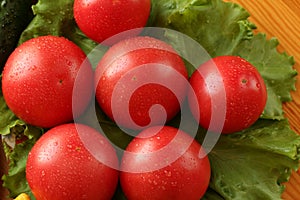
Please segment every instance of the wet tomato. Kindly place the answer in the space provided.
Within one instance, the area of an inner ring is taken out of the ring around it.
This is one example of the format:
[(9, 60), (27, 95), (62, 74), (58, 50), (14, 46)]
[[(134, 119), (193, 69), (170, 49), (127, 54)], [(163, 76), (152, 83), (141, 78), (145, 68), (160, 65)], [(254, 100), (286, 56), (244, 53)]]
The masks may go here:
[[(2, 82), (2, 87), (3, 95), (8, 106), (19, 118), (30, 124), (41, 127), (49, 128), (64, 123), (68, 122), (73, 120), (73, 116), (78, 116), (84, 111), (91, 97), (93, 86), (93, 72), (89, 62), (85, 62), (86, 56), (80, 48), (70, 41), (62, 37), (50, 36), (43, 36), (31, 39), (17, 47), (7, 60), (3, 73)], [(80, 83), (76, 88), (81, 95), (74, 97), (73, 92), (75, 80)], [(76, 107), (73, 108), (72, 104), (74, 99), (76, 99)]]
[[(104, 40), (124, 31), (125, 31), (137, 28), (141, 28), (145, 26), (147, 22), (150, 12), (151, 4), (151, 0), (87, 0), (74, 0), (74, 17), (80, 29), (90, 38), (100, 43), (104, 41)], [(133, 33), (138, 35), (139, 31)]]
[[(219, 56), (201, 65), (191, 76), (190, 81), (192, 88), (189, 92), (189, 103), (191, 110), (198, 121), (204, 128), (216, 131), (217, 127), (221, 127), (221, 132), (226, 134), (240, 131), (250, 126), (259, 118), (263, 111), (266, 104), (267, 96), (266, 86), (263, 79), (257, 69), (250, 63), (244, 59), (237, 56)], [(219, 120), (212, 122), (213, 120), (219, 118)], [(223, 124), (217, 124), (223, 122)]]
[(93, 199), (106, 200), (110, 200), (114, 193), (118, 182), (118, 159), (115, 151), (109, 142), (99, 133), (95, 130), (87, 126), (78, 124), (64, 124), (51, 129), (44, 134), (35, 144), (29, 153), (26, 168), (26, 178), (33, 194), (37, 200), (44, 200), (48, 199), (55, 200)]
[(157, 200), (166, 199), (183, 200), (181, 199), (197, 200), (201, 199), (209, 185), (210, 175), (211, 170), (208, 158), (204, 151), (198, 142), (184, 132), (172, 127), (166, 126), (156, 126), (144, 130), (133, 139), (131, 143), (127, 147), (121, 162), (120, 183), (126, 197), (131, 200)]
[(180, 105), (186, 97), (188, 80), (187, 70), (182, 59), (171, 46), (164, 42), (151, 37), (134, 37), (120, 42), (111, 47), (106, 53), (99, 63), (95, 72), (96, 96), (97, 101), (104, 112), (120, 126), (132, 129), (140, 129), (154, 125), (163, 124), (174, 117), (180, 109)]

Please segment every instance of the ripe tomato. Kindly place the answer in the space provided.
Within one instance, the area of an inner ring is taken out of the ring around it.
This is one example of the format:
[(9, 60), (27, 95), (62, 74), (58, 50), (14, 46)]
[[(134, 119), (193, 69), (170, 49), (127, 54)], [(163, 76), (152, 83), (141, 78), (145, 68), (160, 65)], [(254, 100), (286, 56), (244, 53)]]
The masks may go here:
[[(3, 71), (2, 84), (3, 95), (8, 106), (19, 118), (32, 125), (49, 128), (72, 120), (74, 115), (76, 116), (83, 112), (91, 97), (93, 86), (93, 72), (90, 63), (87, 62), (83, 63), (86, 57), (83, 51), (72, 42), (62, 37), (50, 36), (50, 35), (32, 39), (22, 44), (12, 53), (7, 62)], [(72, 108), (72, 99), (75, 79), (81, 83), (76, 86), (76, 90), (80, 91), (80, 97), (76, 97), (76, 107)], [(80, 69), (82, 74), (77, 76)]]
[[(135, 129), (141, 129), (148, 125), (162, 124), (176, 115), (180, 108), (180, 103), (184, 100), (187, 91), (188, 77), (184, 63), (179, 55), (175, 52), (173, 48), (164, 42), (150, 37), (137, 37), (125, 40), (118, 43), (109, 49), (99, 63), (95, 72), (96, 98), (100, 106), (108, 116), (116, 121), (118, 125), (128, 128)], [(155, 106), (158, 104), (162, 106)]]
[(114, 1), (106, 0), (74, 0), (74, 17), (80, 29), (90, 38), (100, 43), (106, 39), (124, 31), (137, 28), (141, 28), (145, 26), (147, 22), (150, 12), (151, 4), (151, 0), (112, 0)]
[(167, 126), (161, 127), (156, 126), (146, 129), (139, 134), (127, 147), (121, 162), (120, 179), (120, 183), (123, 191), (126, 197), (131, 200), (152, 200), (169, 199), (180, 200), (184, 199), (195, 200), (199, 200), (204, 194), (209, 185), (210, 175), (210, 164), (207, 156), (200, 158), (199, 153), (204, 151), (198, 142), (184, 132), (172, 127)]
[(48, 199), (55, 200), (93, 199), (110, 200), (113, 195), (117, 185), (119, 173), (117, 169), (118, 165), (118, 159), (115, 151), (109, 142), (99, 133), (95, 130), (87, 126), (79, 124), (64, 124), (51, 129), (42, 136), (35, 144), (29, 153), (26, 165), (26, 178), (33, 193), (37, 200), (44, 200)]
[[(205, 63), (196, 70), (192, 75), (190, 79), (190, 83), (195, 93), (194, 96), (192, 90), (188, 93), (189, 98), (189, 104), (193, 114), (200, 117), (196, 117), (200, 124), (206, 129), (211, 128), (213, 131), (215, 125), (211, 124), (212, 111), (214, 107), (216, 113), (223, 113), (223, 111), (217, 109), (225, 109), (224, 116), (225, 118), (222, 133), (230, 133), (240, 131), (252, 125), (259, 117), (263, 111), (267, 100), (267, 93), (264, 81), (257, 69), (245, 60), (237, 56), (219, 56)], [(226, 98), (226, 102), (224, 99), (223, 92)], [(211, 105), (213, 101), (215, 105)], [(221, 91), (223, 87), (224, 92)]]

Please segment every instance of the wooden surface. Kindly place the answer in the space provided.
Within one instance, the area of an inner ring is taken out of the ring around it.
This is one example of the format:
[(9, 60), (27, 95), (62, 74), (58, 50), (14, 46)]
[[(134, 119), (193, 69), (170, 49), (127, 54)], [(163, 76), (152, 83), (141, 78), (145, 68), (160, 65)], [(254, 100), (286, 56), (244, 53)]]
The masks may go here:
[[(250, 21), (256, 24), (258, 32), (262, 32), (266, 33), (268, 38), (275, 37), (279, 40), (280, 44), (278, 48), (280, 52), (284, 51), (293, 56), (296, 63), (294, 67), (298, 72), (298, 80), (296, 84), (298, 91), (292, 92), (293, 101), (288, 103), (284, 104), (284, 108), (286, 116), (289, 120), (291, 125), (291, 128), (300, 134), (300, 1), (298, 0), (229, 0), (235, 2), (243, 6), (247, 10), (248, 10), (251, 16)], [(286, 189), (282, 196), (283, 199), (288, 200), (300, 200), (300, 170), (297, 172), (293, 172), (289, 182), (284, 185), (286, 185)]]
[[(250, 20), (257, 25), (257, 31), (266, 33), (268, 38), (277, 37), (280, 43), (278, 50), (282, 52), (284, 51), (293, 56), (296, 62), (294, 67), (299, 73), (298, 77), (300, 78), (300, 0), (229, 0), (238, 3), (251, 13)], [(300, 134), (300, 81), (297, 81), (296, 86), (299, 90), (299, 91), (292, 92), (293, 101), (285, 104), (284, 109), (287, 117), (289, 118), (292, 129)], [(300, 199), (300, 171), (293, 173), (290, 180), (286, 185), (286, 189), (282, 197), (287, 200), (296, 200)], [(0, 164), (0, 175), (3, 170), (2, 161)], [(0, 199), (3, 200), (1, 189), (0, 190)], [(2, 156), (0, 152), (0, 157)]]

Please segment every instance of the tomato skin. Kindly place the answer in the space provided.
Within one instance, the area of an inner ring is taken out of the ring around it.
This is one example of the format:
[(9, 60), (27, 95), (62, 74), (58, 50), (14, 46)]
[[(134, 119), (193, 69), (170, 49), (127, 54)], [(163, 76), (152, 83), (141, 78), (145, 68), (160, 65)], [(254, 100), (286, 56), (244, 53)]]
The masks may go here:
[[(198, 157), (200, 151), (203, 151), (199, 143), (185, 133), (175, 128), (167, 126), (162, 127), (153, 127), (143, 130), (127, 147), (121, 162), (120, 183), (125, 196), (130, 200), (151, 200), (170, 199), (179, 200), (186, 199), (193, 200), (198, 200), (204, 195), (209, 184), (211, 170), (209, 161), (207, 156), (202, 158)], [(169, 147), (171, 141), (175, 143), (173, 145), (167, 152), (167, 154), (155, 154), (154, 156), (146, 157), (148, 153), (157, 153), (164, 148)], [(167, 163), (159, 168), (154, 170), (147, 169), (147, 166), (151, 167), (165, 163)], [(173, 151), (181, 153), (177, 159), (173, 162)], [(142, 168), (146, 169), (145, 171), (138, 171)], [(173, 139), (177, 135), (179, 139)], [(128, 152), (133, 153), (137, 154), (129, 154)]]
[(118, 165), (118, 159), (115, 151), (107, 140), (95, 130), (87, 126), (79, 124), (64, 124), (51, 129), (42, 136), (35, 144), (29, 153), (26, 165), (26, 178), (33, 193), (37, 200), (54, 200), (93, 199), (110, 200), (113, 195), (117, 185), (119, 173), (117, 169), (112, 168), (104, 164), (95, 158), (85, 147), (79, 135), (78, 131), (88, 137), (94, 149), (101, 158), (112, 163), (114, 167)]
[[(177, 54), (173, 48), (164, 42), (150, 37), (136, 37), (130, 39), (124, 40), (111, 47), (101, 60), (96, 69), (95, 73), (96, 95), (97, 101), (104, 112), (120, 126), (132, 129), (140, 129), (144, 128), (148, 125), (155, 125), (162, 124), (175, 116), (178, 112), (180, 108), (180, 103), (185, 99), (187, 91), (188, 77), (186, 69), (181, 57)], [(162, 116), (162, 110), (149, 111), (151, 107), (157, 104), (162, 105), (167, 114)], [(140, 86), (134, 90), (133, 89), (136, 85)], [(148, 79), (148, 83), (142, 82)], [(117, 112), (114, 115), (113, 108)], [(129, 115), (125, 112), (129, 110)], [(113, 98), (115, 95), (116, 99)]]
[[(149, 17), (150, 13), (151, 5), (151, 0), (116, 0), (112, 1), (108, 0), (74, 0), (74, 17), (80, 29), (90, 38), (97, 42), (101, 43), (106, 39), (124, 31), (137, 28), (141, 28), (145, 26)], [(134, 35), (136, 35), (140, 32), (135, 32)]]
[[(93, 72), (90, 63), (82, 64), (86, 57), (83, 51), (72, 42), (62, 37), (50, 36), (43, 36), (29, 40), (16, 48), (9, 58), (6, 64), (3, 72), (2, 85), (3, 94), (8, 107), (20, 118), (28, 123), (36, 126), (48, 128), (71, 121), (73, 116), (77, 116), (82, 113), (90, 100), (93, 88)], [(80, 97), (78, 97), (76, 107), (72, 109), (72, 99), (75, 80), (79, 82), (76, 89), (80, 92)], [(81, 75), (77, 76), (80, 69)]]
[[(223, 134), (227, 134), (240, 131), (250, 126), (259, 118), (263, 111), (267, 100), (267, 93), (266, 86), (263, 79), (257, 69), (247, 61), (237, 56), (219, 56), (205, 63), (196, 70), (192, 75), (190, 79), (190, 83), (197, 98), (195, 98), (190, 90), (188, 96), (190, 108), (195, 116), (201, 116), (196, 118), (203, 127), (207, 129), (210, 128), (214, 129), (214, 125), (210, 127), (210, 122), (212, 114), (211, 102), (215, 101), (213, 106), (221, 108), (220, 104), (225, 104), (226, 108), (224, 125), (222, 131)], [(225, 89), (226, 98), (224, 99), (221, 88)], [(212, 65), (212, 60), (216, 64)]]

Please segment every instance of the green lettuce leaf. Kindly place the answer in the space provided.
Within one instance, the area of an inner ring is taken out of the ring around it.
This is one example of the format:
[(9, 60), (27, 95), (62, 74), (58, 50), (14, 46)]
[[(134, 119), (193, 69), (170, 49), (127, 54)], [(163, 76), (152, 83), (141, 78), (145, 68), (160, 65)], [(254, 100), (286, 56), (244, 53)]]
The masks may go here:
[[(94, 128), (94, 129), (98, 130), (104, 134), (111, 142), (116, 147), (124, 150), (133, 138), (133, 137), (127, 134), (114, 122), (108, 117), (105, 114), (97, 103), (93, 104), (88, 107), (84, 114), (77, 119), (76, 120), (77, 123), (84, 124)], [(137, 131), (127, 130), (129, 131), (133, 134), (138, 134), (138, 132)], [(95, 119), (91, 116), (95, 115), (96, 112), (96, 116)]]
[(297, 170), (299, 166), (300, 137), (291, 130), (286, 120), (278, 121), (264, 120), (260, 120), (248, 130), (228, 136), (222, 136), (213, 150), (209, 155), (212, 169), (212, 175), (210, 184), (210, 188), (217, 192), (226, 199), (250, 199), (279, 200), (284, 189), (284, 187), (281, 183), (288, 181), (292, 170)]
[[(189, 0), (185, 1), (175, 0), (162, 0), (158, 1), (153, 1), (153, 8), (151, 18), (148, 25), (168, 28), (176, 30), (189, 36), (198, 42), (208, 53), (212, 57), (223, 55), (237, 55), (243, 57), (255, 66), (259, 71), (263, 77), (267, 86), (268, 96), (267, 104), (261, 118), (270, 119), (284, 119), (284, 115), (282, 107), (282, 102), (291, 100), (290, 91), (295, 89), (295, 77), (297, 73), (293, 68), (294, 62), (293, 58), (284, 53), (279, 53), (276, 48), (279, 42), (275, 39), (267, 40), (264, 34), (254, 35), (253, 30), (256, 26), (248, 21), (249, 14), (245, 9), (238, 5), (233, 3), (226, 3), (219, 0)], [(166, 36), (177, 51), (183, 56), (186, 51), (190, 47), (181, 42), (177, 35), (167, 32)], [(189, 73), (190, 74), (199, 66), (187, 65)]]
[(230, 55), (235, 47), (244, 40), (251, 39), (253, 35), (252, 31), (256, 26), (248, 21), (249, 13), (242, 7), (236, 4), (228, 3), (218, 0), (187, 0), (183, 1), (179, 0), (153, 0), (152, 3), (153, 7), (151, 17), (147, 26), (153, 26), (169, 28), (175, 30), (176, 30), (189, 36), (201, 44), (209, 53), (213, 57), (220, 55)]
[(34, 18), (26, 29), (22, 34), (19, 43), (22, 43), (29, 39), (43, 35), (47, 35), (50, 34), (58, 36), (64, 35), (65, 30), (71, 27), (73, 30), (73, 23), (72, 25), (73, 18), (72, 9), (73, 1), (56, 0), (56, 1), (39, 0), (37, 4), (32, 6), (32, 9), (35, 16)]
[(4, 149), (6, 153), (7, 157), (9, 161), (9, 167), (8, 174), (3, 175), (2, 179), (3, 181), (3, 187), (7, 188), (9, 192), (9, 197), (14, 198), (19, 195), (19, 194), (24, 193), (28, 194), (31, 198), (31, 200), (35, 199), (31, 191), (26, 179), (25, 168), (28, 155), (29, 152), (38, 138), (33, 138), (28, 140), (24, 142), (19, 144), (14, 147), (13, 151), (11, 151), (10, 147), (4, 143)]
[(31, 7), (35, 16), (29, 25), (23, 32), (20, 38), (19, 43), (20, 44), (32, 38), (45, 35), (63, 36), (69, 39), (79, 46), (87, 54), (93, 49), (97, 46), (97, 43), (87, 38), (80, 30), (77, 26), (73, 16), (73, 4), (74, 0), (57, 0), (53, 1), (45, 0), (39, 0), (37, 4)]
[[(4, 98), (2, 94), (2, 90), (0, 90), (1, 91), (0, 94), (0, 131), (1, 135), (6, 135), (10, 134), (10, 131), (15, 127), (22, 126), (26, 124), (21, 120), (19, 120), (7, 106), (4, 100)], [(2, 85), (1, 83), (0, 86)], [(1, 81), (1, 77), (0, 79)]]
[(202, 198), (201, 200), (224, 200), (224, 198), (215, 191), (210, 188), (209, 187), (205, 194)]

